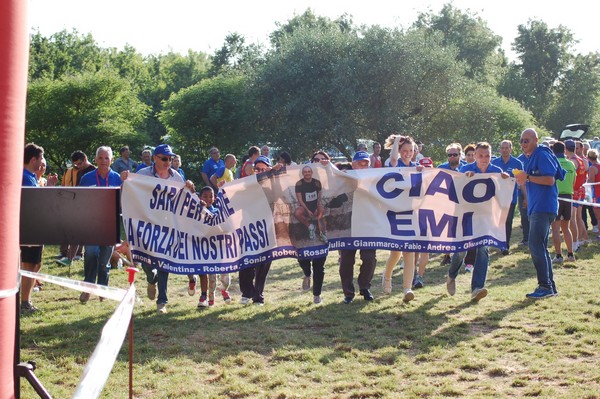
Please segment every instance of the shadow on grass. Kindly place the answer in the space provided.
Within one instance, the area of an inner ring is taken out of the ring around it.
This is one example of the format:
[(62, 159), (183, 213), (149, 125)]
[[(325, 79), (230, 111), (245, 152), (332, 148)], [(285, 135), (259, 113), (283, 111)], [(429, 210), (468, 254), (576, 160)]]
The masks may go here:
[[(402, 304), (400, 291), (402, 271), (396, 270), (394, 275), (395, 293), (389, 297), (382, 294), (379, 284), (385, 261), (379, 260), (373, 283), (374, 302), (368, 302), (358, 298), (350, 305), (343, 304), (337, 264), (337, 254), (331, 254), (326, 267), (326, 278), (323, 290), (326, 300), (325, 304), (317, 307), (312, 304), (312, 294), (301, 292), (302, 271), (295, 261), (290, 260), (271, 269), (266, 289), (267, 303), (264, 307), (255, 306), (223, 305), (201, 311), (196, 310), (194, 300), (173, 293), (182, 280), (170, 280), (171, 296), (175, 298), (166, 315), (157, 315), (153, 303), (146, 302), (134, 311), (134, 363), (141, 364), (184, 357), (196, 362), (220, 363), (224, 358), (237, 358), (251, 352), (270, 357), (272, 361), (300, 359), (304, 356), (319, 356), (318, 361), (324, 364), (352, 356), (356, 351), (371, 354), (371, 360), (384, 364), (394, 364), (400, 356), (415, 356), (471, 340), (500, 328), (507, 316), (531, 306), (535, 302), (520, 298), (504, 306), (502, 301), (494, 302), (493, 291), (520, 284), (526, 279), (535, 278), (535, 271), (525, 248), (512, 249), (513, 255), (504, 256), (494, 253), (491, 258), (490, 297), (478, 304), (472, 304), (465, 295), (465, 302), (460, 302), (462, 293), (455, 298), (447, 297), (445, 285), (447, 267), (439, 264), (440, 256), (432, 257), (425, 276), (426, 288), (416, 291), (417, 299), (408, 305)], [(27, 333), (21, 336), (22, 346), (44, 353), (50, 358), (75, 357), (78, 362), (85, 363), (98, 339), (102, 328), (116, 305), (96, 302), (80, 305), (76, 298), (59, 294), (47, 311), (64, 312), (64, 317), (54, 317), (64, 324), (45, 322), (43, 314), (27, 328)], [(123, 362), (127, 357), (126, 343), (119, 356)], [(77, 314), (80, 306), (88, 306), (83, 316)], [(274, 285), (278, 287), (277, 297), (270, 291)], [(138, 293), (146, 283), (140, 278)], [(462, 290), (469, 286), (462, 281)], [(463, 313), (469, 315), (462, 321)], [(313, 348), (320, 351), (309, 353)]]
[[(414, 356), (442, 346), (457, 344), (477, 337), (479, 333), (496, 329), (504, 317), (529, 305), (531, 301), (520, 301), (502, 309), (486, 312), (469, 323), (457, 323), (453, 318), (473, 306), (486, 306), (466, 302), (457, 304), (445, 294), (446, 267), (432, 264), (426, 275), (427, 287), (416, 294), (425, 302), (416, 301), (407, 305), (403, 304), (399, 293), (386, 297), (375, 289), (376, 301), (368, 302), (358, 298), (350, 305), (342, 304), (336, 264), (329, 263), (325, 273), (336, 274), (325, 283), (324, 292), (333, 298), (320, 307), (312, 306), (312, 295), (302, 293), (299, 289), (281, 293), (278, 298), (262, 306), (225, 305), (198, 311), (190, 301), (180, 301), (169, 307), (169, 314), (157, 315), (152, 302), (136, 308), (134, 322), (134, 362), (143, 363), (185, 357), (195, 362), (219, 363), (225, 357), (237, 358), (247, 352), (257, 353), (277, 361), (289, 360), (295, 357), (310, 356), (307, 351), (318, 348), (322, 353), (318, 362), (327, 363), (340, 358), (346, 358), (355, 351), (373, 352), (374, 361), (391, 365), (401, 356)], [(73, 308), (65, 317), (68, 325), (60, 326), (41, 323), (31, 326), (21, 345), (35, 348), (37, 341), (44, 341), (43, 350), (52, 353), (52, 357), (76, 356), (83, 361), (89, 356), (104, 324), (114, 308), (94, 301), (82, 306), (76, 299), (65, 298), (64, 303)], [(303, 272), (291, 261), (272, 269), (266, 291), (269, 300), (269, 287), (275, 285), (299, 286)], [(507, 268), (494, 281), (495, 286), (523, 280), (522, 262), (519, 267)], [(77, 306), (97, 307), (88, 309), (95, 315), (76, 319)], [(119, 357), (126, 359), (126, 344)], [(380, 261), (377, 268), (382, 271), (383, 265)], [(169, 287), (175, 289), (175, 281)]]

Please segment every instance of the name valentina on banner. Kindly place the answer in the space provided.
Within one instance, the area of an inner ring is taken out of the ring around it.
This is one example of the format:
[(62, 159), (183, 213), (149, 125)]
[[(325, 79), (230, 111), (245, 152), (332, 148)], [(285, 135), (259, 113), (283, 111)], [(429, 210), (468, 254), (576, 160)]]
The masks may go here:
[[(170, 272), (180, 274), (233, 272), (264, 261), (287, 257), (310, 258), (327, 256), (329, 249), (356, 249), (365, 248), (422, 252), (457, 252), (484, 245), (505, 246), (504, 223), (512, 197), (513, 179), (502, 179), (494, 174), (482, 174), (469, 178), (463, 174), (430, 168), (417, 173), (414, 168), (389, 168), (342, 172), (329, 165), (312, 164), (284, 168), (277, 172), (251, 176), (227, 184), (216, 196), (214, 206), (217, 211), (212, 213), (202, 207), (196, 194), (190, 192), (180, 183), (133, 175), (124, 182), (122, 194), (123, 218), (127, 237), (136, 261), (154, 265)], [(306, 227), (297, 216), (299, 190), (308, 201), (315, 201), (324, 211)]]

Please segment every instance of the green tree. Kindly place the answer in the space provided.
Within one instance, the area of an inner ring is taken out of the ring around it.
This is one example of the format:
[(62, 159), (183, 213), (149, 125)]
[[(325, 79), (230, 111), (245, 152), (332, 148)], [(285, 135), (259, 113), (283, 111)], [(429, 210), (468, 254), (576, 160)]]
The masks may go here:
[(148, 138), (136, 130), (148, 109), (137, 97), (129, 82), (111, 73), (86, 73), (75, 76), (65, 76), (57, 80), (39, 79), (29, 84), (26, 119), (26, 140), (42, 145), (46, 150), (46, 156), (50, 164), (62, 171), (72, 152), (81, 149), (92, 158), (96, 148), (101, 145), (109, 145), (115, 147), (127, 144), (133, 147), (143, 144)]
[(563, 77), (560, 80), (555, 103), (550, 111), (547, 123), (547, 127), (554, 132), (558, 136), (565, 125), (573, 123), (584, 123), (591, 124), (595, 117), (600, 114), (600, 54), (594, 53), (586, 56), (578, 55), (574, 60), (572, 68), (565, 72)]
[(236, 154), (241, 154), (245, 152), (249, 143), (254, 143), (254, 134), (253, 125), (255, 117), (252, 98), (248, 95), (247, 82), (244, 77), (218, 77), (203, 80), (192, 87), (183, 89), (169, 98), (165, 103), (159, 119), (166, 127), (168, 132), (167, 141), (173, 145), (175, 151), (182, 156), (185, 165), (189, 165), (188, 170), (191, 179), (197, 182), (202, 181), (200, 175), (202, 163), (209, 157), (208, 149), (213, 146), (217, 146), (223, 154), (229, 152)]
[(498, 72), (506, 63), (506, 59), (500, 47), (502, 38), (494, 33), (483, 19), (475, 14), (455, 8), (452, 4), (445, 4), (438, 14), (428, 13), (420, 13), (413, 26), (417, 28), (423, 28), (432, 34), (442, 33), (442, 46), (456, 46), (458, 50), (457, 59), (464, 62), (468, 65), (466, 72), (468, 77), (484, 82), (495, 82), (498, 76)]
[(253, 44), (246, 45), (244, 37), (237, 33), (231, 33), (225, 38), (225, 42), (221, 48), (211, 57), (211, 66), (208, 73), (210, 77), (227, 74), (247, 74), (257, 67), (263, 61), (261, 47)]
[(464, 145), (481, 141), (487, 141), (492, 145), (495, 152), (499, 149), (499, 142), (507, 138), (513, 142), (513, 146), (518, 142), (520, 134), (525, 127), (535, 127), (535, 120), (531, 114), (522, 108), (518, 102), (501, 97), (494, 90), (471, 81), (465, 83), (462, 89), (463, 94), (454, 98), (443, 111), (434, 118), (428, 128), (433, 134), (426, 136), (432, 139), (427, 147), (427, 155), (431, 156), (438, 162), (446, 162), (445, 149), (446, 145), (452, 142), (458, 142)]
[(280, 50), (284, 38), (294, 34), (296, 30), (301, 29), (322, 30), (325, 32), (332, 30), (337, 31), (348, 34), (355, 33), (356, 29), (353, 24), (352, 19), (349, 15), (345, 14), (334, 20), (325, 17), (317, 16), (310, 8), (300, 15), (296, 15), (291, 19), (283, 23), (276, 22), (277, 29), (269, 35), (272, 47), (276, 50)]
[(443, 47), (438, 36), (432, 35), (422, 29), (413, 29), (405, 33), (396, 30), (390, 31), (375, 27), (364, 32), (355, 62), (358, 101), (357, 102), (369, 131), (377, 132), (376, 139), (381, 140), (391, 132), (405, 133), (421, 139), (436, 134), (428, 129), (430, 122), (460, 95), (465, 81), (465, 65), (456, 60), (456, 47)]
[(206, 77), (209, 69), (210, 63), (206, 54), (190, 51), (185, 56), (171, 52), (167, 54), (147, 57), (145, 64), (150, 78), (141, 84), (139, 96), (142, 101), (151, 107), (151, 111), (144, 123), (144, 129), (150, 137), (153, 143), (159, 143), (167, 133), (165, 126), (159, 121), (158, 116), (162, 110), (163, 104), (173, 94), (184, 88), (193, 86)]
[(63, 30), (52, 35), (48, 38), (44, 37), (37, 31), (31, 35), (30, 46), (29, 79), (33, 81), (40, 78), (57, 79), (66, 75), (75, 75), (84, 72), (97, 72), (108, 64), (109, 51), (99, 47), (93, 38), (91, 34), (81, 35), (75, 29), (70, 32)]
[(356, 35), (343, 33), (333, 24), (323, 27), (297, 27), (293, 34), (283, 35), (278, 49), (267, 54), (265, 63), (257, 72), (253, 81), (254, 95), (259, 105), (260, 125), (264, 132), (268, 132), (272, 142), (277, 146), (288, 149), (298, 157), (305, 156), (320, 148), (335, 148), (343, 153), (348, 153), (347, 147), (355, 145), (359, 130), (356, 125), (355, 102), (356, 95), (355, 90), (356, 84), (352, 83), (353, 71), (348, 68), (348, 60), (356, 44)]
[(523, 103), (525, 107), (531, 110), (536, 118), (544, 125), (548, 118), (548, 111), (553, 103), (559, 78), (568, 69), (571, 59), (570, 50), (575, 42), (573, 36), (569, 30), (561, 25), (557, 28), (551, 30), (545, 22), (536, 20), (529, 20), (527, 25), (518, 25), (518, 35), (513, 43), (513, 48), (516, 52), (520, 61), (521, 76), (529, 82), (529, 86), (533, 92), (531, 96), (516, 99)]

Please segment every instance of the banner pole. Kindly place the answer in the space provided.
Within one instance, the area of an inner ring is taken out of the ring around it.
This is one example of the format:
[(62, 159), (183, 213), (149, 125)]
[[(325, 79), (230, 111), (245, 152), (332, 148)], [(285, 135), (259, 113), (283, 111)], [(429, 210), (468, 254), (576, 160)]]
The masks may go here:
[[(132, 313), (129, 325), (129, 398), (133, 399), (133, 313)], [(135, 278), (135, 274), (139, 272), (138, 268), (133, 267), (129, 267), (125, 270), (129, 273), (128, 280), (131, 286), (134, 282)]]

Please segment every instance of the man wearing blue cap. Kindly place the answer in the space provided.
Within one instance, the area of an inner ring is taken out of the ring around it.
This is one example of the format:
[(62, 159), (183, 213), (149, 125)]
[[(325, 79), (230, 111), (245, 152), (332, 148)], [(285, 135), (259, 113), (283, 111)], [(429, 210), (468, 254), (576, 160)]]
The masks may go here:
[[(370, 249), (360, 249), (360, 256), (362, 263), (357, 281), (359, 286), (359, 292), (367, 302), (375, 299), (370, 291), (371, 282), (374, 274), (376, 263), (376, 250)], [(349, 304), (353, 301), (355, 294), (355, 288), (353, 283), (354, 269), (356, 250), (340, 250), (340, 261), (339, 272), (344, 294), (344, 303)], [(370, 165), (370, 157), (368, 153), (364, 151), (359, 151), (354, 154), (352, 165), (352, 169), (368, 169)]]
[[(166, 144), (161, 144), (154, 149), (153, 165), (140, 170), (136, 173), (139, 175), (150, 176), (171, 181), (184, 182), (183, 178), (175, 169), (171, 168), (171, 163), (175, 154), (170, 146)], [(166, 313), (166, 306), (168, 302), (167, 293), (167, 286), (169, 273), (152, 265), (143, 263), (142, 267), (146, 275), (148, 284), (147, 293), (149, 299), (157, 299), (157, 311), (160, 313)], [(193, 192), (195, 191), (193, 183), (188, 180), (185, 186)], [(128, 172), (124, 171), (121, 175), (123, 181), (127, 179)], [(158, 298), (156, 298), (156, 291), (158, 285)]]

